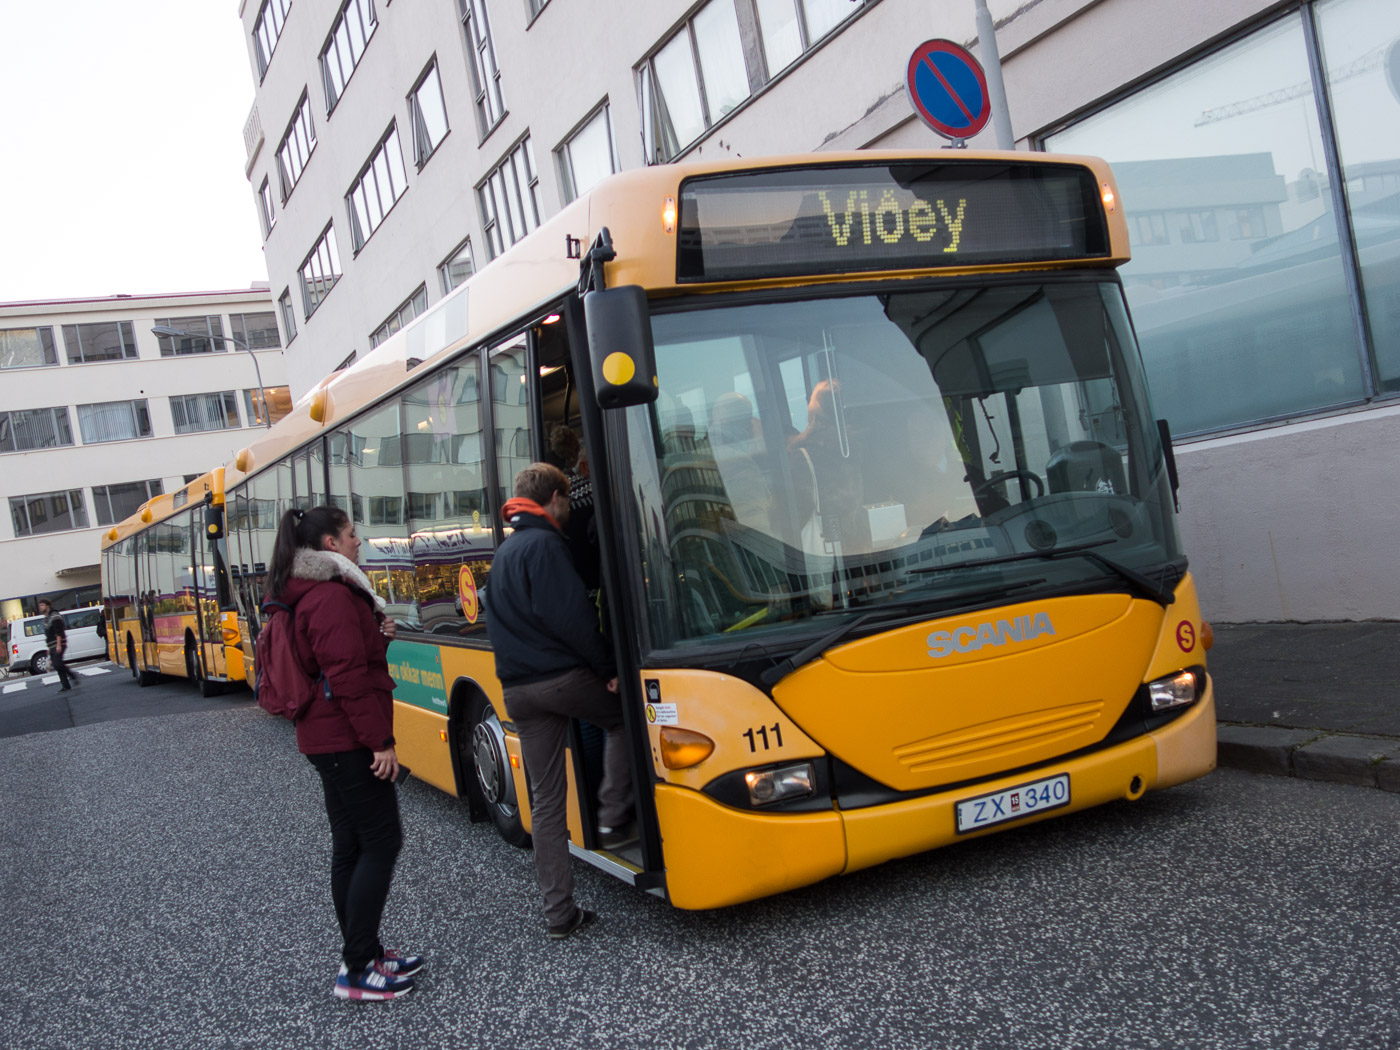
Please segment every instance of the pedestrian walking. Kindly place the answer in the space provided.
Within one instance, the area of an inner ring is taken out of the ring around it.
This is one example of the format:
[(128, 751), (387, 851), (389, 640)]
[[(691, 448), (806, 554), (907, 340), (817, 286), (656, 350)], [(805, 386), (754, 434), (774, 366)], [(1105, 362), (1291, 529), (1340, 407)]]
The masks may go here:
[(603, 848), (618, 849), (635, 839), (629, 773), (614, 660), (563, 533), (569, 519), (569, 481), (561, 469), (546, 463), (534, 463), (515, 475), (514, 496), (503, 508), (503, 516), (514, 532), (498, 548), (485, 597), (488, 632), (508, 714), (518, 727), (529, 783), (536, 876), (543, 895), (549, 938), (561, 940), (596, 920), (595, 913), (579, 907), (574, 900), (566, 817), (567, 790), (565, 744), (570, 718), (584, 719), (606, 730), (603, 779), (599, 792), (599, 832)]
[(65, 655), (67, 647), (66, 625), (60, 613), (53, 609), (51, 602), (47, 599), (39, 599), (38, 604), (39, 613), (44, 617), (45, 640), (52, 665), (58, 674), (61, 685), (60, 691), (70, 691), (72, 685), (78, 684), (75, 674), (70, 673), (65, 661)]
[(266, 597), (292, 608), (292, 638), (298, 662), (311, 678), (324, 677), (323, 691), (296, 721), (297, 744), (321, 777), (332, 838), (331, 895), (343, 940), (343, 962), (332, 992), (341, 999), (390, 1000), (409, 993), (424, 959), (386, 949), (380, 938), (380, 925), (403, 838), (395, 786), (400, 771), (393, 732), (392, 680), (385, 655), (397, 627), (357, 563), (361, 542), (344, 511), (324, 505), (308, 510), (290, 510), (282, 517), (269, 567)]

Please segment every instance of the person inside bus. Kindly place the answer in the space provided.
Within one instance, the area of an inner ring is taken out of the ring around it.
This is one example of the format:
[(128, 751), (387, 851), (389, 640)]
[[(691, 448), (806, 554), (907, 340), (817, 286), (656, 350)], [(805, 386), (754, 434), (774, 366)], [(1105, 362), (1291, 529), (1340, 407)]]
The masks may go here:
[(804, 470), (810, 469), (816, 491), (813, 510), (819, 507), (821, 536), (827, 549), (849, 554), (868, 552), (871, 545), (870, 527), (863, 508), (863, 486), (859, 467), (854, 457), (849, 427), (841, 417), (840, 386), (831, 380), (823, 380), (814, 387), (807, 406), (808, 418), (807, 428), (790, 440), (789, 447), (805, 461)]
[(531, 818), (537, 880), (543, 895), (549, 938), (560, 941), (593, 923), (597, 916), (574, 901), (566, 816), (567, 800), (566, 742), (570, 719), (579, 718), (603, 727), (607, 734), (597, 827), (602, 848), (616, 851), (637, 838), (632, 816), (631, 782), (615, 664), (611, 647), (599, 629), (597, 612), (574, 565), (564, 530), (570, 515), (569, 482), (563, 471), (547, 463), (534, 463), (519, 472), (514, 479), (514, 497), (503, 506), (503, 518), (514, 529), (496, 552), (486, 602), (488, 631), (508, 715), (518, 726), (530, 788)]
[(379, 930), (403, 836), (395, 787), (400, 772), (393, 729), (393, 678), (389, 675), (386, 652), (398, 629), (393, 619), (384, 615), (384, 603), (357, 564), (361, 542), (345, 512), (333, 506), (288, 510), (280, 522), (267, 576), (267, 598), (293, 608), (296, 655), (304, 668), (315, 668), (331, 694), (323, 703), (319, 698), (296, 721), (297, 746), (319, 773), (332, 837), (331, 896), (343, 939), (342, 965), (332, 991), (337, 998), (357, 1000), (390, 1000), (409, 993), (424, 959), (384, 948)]

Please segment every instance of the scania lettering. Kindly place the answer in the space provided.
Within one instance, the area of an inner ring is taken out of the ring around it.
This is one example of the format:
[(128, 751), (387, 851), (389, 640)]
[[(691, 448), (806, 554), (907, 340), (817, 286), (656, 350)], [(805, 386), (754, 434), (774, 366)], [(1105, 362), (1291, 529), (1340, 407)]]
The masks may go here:
[(1053, 635), (1055, 631), (1047, 614), (1042, 612), (1034, 615), (1022, 616), (1010, 621), (984, 622), (974, 626), (963, 625), (950, 631), (942, 630), (930, 633), (927, 640), (929, 657), (940, 658), (956, 653), (974, 652), (987, 645), (1003, 646), (1011, 642), (1028, 641), (1043, 635)]

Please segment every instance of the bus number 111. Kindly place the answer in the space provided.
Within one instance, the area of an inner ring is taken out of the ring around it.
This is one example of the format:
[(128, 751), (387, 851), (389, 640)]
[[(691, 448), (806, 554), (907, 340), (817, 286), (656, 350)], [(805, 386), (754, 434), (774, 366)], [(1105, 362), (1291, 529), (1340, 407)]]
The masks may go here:
[[(761, 726), (756, 730), (751, 727), (741, 735), (747, 738), (751, 754), (759, 750), (757, 745), (760, 738), (762, 743), (762, 750), (766, 751), (773, 747), (782, 748), (781, 732), (779, 723), (774, 723), (771, 727)], [(769, 735), (770, 731), (773, 736), (773, 741), (770, 745)]]

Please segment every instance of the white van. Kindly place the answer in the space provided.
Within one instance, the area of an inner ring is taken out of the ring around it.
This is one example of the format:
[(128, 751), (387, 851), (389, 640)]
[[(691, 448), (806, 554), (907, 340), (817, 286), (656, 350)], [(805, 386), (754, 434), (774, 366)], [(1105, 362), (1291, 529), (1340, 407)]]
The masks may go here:
[[(27, 670), (34, 674), (43, 674), (52, 670), (52, 662), (45, 638), (44, 616), (33, 616), (10, 622), (7, 646), (10, 672)], [(66, 661), (70, 663), (75, 660), (108, 655), (105, 637), (99, 629), (102, 618), (102, 608), (94, 606), (77, 609), (60, 611), (65, 623), (67, 643)]]

